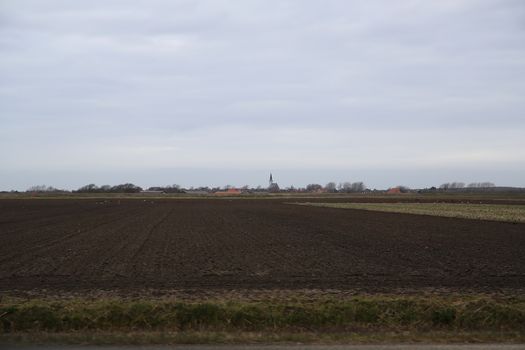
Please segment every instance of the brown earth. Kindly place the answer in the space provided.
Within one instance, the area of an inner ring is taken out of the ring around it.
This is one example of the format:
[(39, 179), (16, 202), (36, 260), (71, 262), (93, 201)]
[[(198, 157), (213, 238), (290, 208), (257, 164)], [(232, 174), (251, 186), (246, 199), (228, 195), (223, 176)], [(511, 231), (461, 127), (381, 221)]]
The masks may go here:
[(109, 200), (0, 200), (0, 291), (12, 293), (44, 289), (65, 292), (105, 290), (118, 290), (125, 293), (147, 289), (237, 290), (312, 289), (360, 290), (370, 292), (437, 289), (494, 292), (505, 289), (517, 290), (525, 288), (525, 224), (520, 224), (352, 210), (311, 207), (286, 204), (285, 200), (209, 199), (159, 200), (155, 199)]

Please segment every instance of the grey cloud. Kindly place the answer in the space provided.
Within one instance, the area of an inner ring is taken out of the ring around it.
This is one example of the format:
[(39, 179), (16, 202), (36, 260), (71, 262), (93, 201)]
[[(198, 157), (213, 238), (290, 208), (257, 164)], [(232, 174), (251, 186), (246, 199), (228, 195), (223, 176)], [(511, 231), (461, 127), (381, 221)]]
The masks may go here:
[[(17, 138), (28, 137), (50, 145), (48, 152), (63, 148), (75, 149), (86, 158), (95, 159), (95, 152), (62, 135), (72, 135), (101, 144), (118, 140), (133, 153), (139, 145), (144, 150), (171, 150), (177, 158), (175, 140), (205, 130), (212, 143), (221, 141), (213, 136), (227, 128), (249, 131), (267, 130), (263, 139), (272, 139), (272, 132), (297, 129), (324, 130), (317, 139), (295, 140), (295, 144), (277, 143), (290, 149), (288, 164), (305, 167), (292, 157), (303, 149), (321, 149), (332, 167), (347, 166), (337, 151), (333, 155), (323, 146), (342, 129), (367, 134), (386, 131), (403, 135), (403, 149), (417, 148), (435, 155), (441, 141), (433, 139), (427, 144), (414, 144), (409, 133), (438, 130), (445, 135), (451, 130), (462, 132), (465, 138), (455, 137), (448, 153), (456, 149), (487, 149), (479, 135), (493, 134), (503, 138), (509, 130), (523, 134), (525, 127), (525, 6), (522, 1), (469, 0), (425, 1), (217, 1), (95, 1), (85, 2), (12, 0), (0, 4), (0, 120), (5, 137), (0, 142), (0, 156), (12, 160), (5, 150), (16, 150), (27, 162), (36, 144), (13, 144)], [(225, 155), (214, 152), (215, 146), (210, 144), (209, 155), (188, 148), (184, 152), (198, 154), (203, 165)], [(390, 147), (379, 139), (372, 141), (364, 138), (362, 150)], [(245, 155), (264, 154), (264, 145), (259, 143), (245, 146)], [(508, 149), (525, 145), (514, 133)], [(378, 163), (388, 163), (388, 156), (370, 152)], [(240, 146), (224, 144), (220, 152), (234, 152)], [(11, 160), (3, 163), (14, 172), (21, 164)], [(353, 145), (348, 141), (340, 146), (349, 149)], [(116, 154), (109, 162), (120, 164)], [(38, 173), (45, 165), (32, 169)]]

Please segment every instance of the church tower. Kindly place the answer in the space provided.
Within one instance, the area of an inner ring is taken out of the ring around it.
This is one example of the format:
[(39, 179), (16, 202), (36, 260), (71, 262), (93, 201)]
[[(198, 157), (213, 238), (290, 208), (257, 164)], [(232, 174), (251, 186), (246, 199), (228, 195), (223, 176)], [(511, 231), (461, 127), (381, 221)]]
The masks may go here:
[(274, 182), (273, 183), (273, 178), (272, 173), (270, 173), (269, 182), (269, 187), (270, 187), (272, 186)]

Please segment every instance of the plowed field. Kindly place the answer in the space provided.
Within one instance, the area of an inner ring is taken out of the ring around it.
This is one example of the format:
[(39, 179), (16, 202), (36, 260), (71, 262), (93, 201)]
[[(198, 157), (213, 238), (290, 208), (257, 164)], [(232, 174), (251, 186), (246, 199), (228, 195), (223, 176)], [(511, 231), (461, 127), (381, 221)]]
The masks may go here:
[(196, 199), (176, 200), (90, 200), (0, 200), (0, 291), (43, 289), (65, 291), (93, 290), (192, 289), (358, 289), (372, 292), (405, 289), (447, 288), (460, 290), (495, 291), (501, 288), (525, 288), (525, 224), (518, 224), (401, 214), (300, 206), (287, 204), (279, 200), (200, 200)]

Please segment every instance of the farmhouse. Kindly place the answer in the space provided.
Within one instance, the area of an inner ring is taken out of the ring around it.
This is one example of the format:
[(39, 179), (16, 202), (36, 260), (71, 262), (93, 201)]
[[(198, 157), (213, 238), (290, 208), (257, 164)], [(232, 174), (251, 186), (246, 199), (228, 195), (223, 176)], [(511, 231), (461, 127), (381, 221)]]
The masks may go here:
[(239, 195), (241, 194), (241, 190), (235, 188), (231, 188), (224, 191), (221, 191), (215, 192), (215, 195), (222, 196), (232, 196)]
[(390, 194), (400, 194), (402, 193), (400, 188), (398, 187), (393, 187), (395, 188), (391, 188), (385, 193)]

